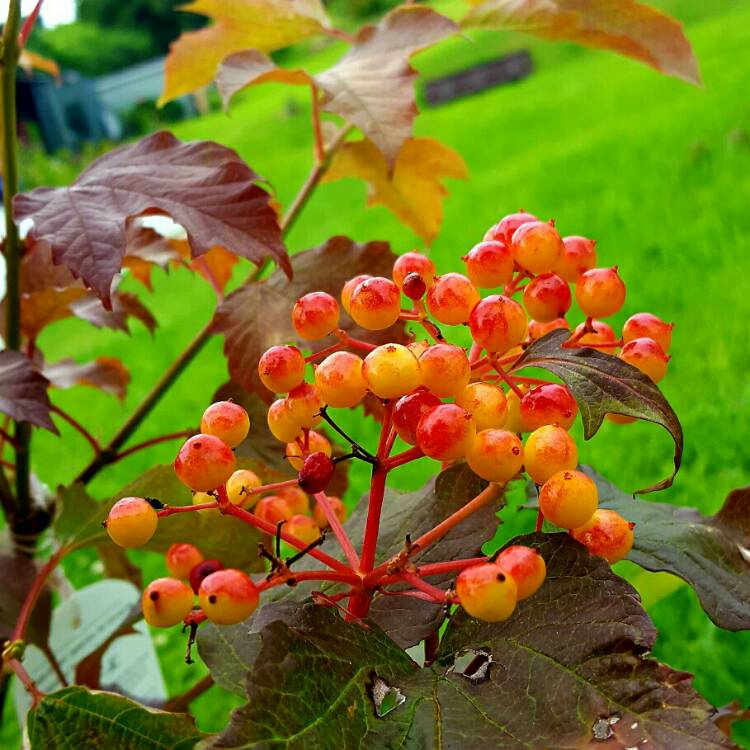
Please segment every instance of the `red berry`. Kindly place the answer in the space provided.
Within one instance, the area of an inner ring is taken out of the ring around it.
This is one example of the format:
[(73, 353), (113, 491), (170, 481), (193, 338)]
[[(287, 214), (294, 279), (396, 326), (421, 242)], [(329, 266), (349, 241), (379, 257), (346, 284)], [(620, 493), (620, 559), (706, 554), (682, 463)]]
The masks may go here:
[(524, 269), (534, 274), (539, 274), (549, 272), (554, 268), (562, 252), (562, 239), (552, 223), (539, 221), (533, 221), (521, 225), (513, 235), (511, 247), (515, 261)]
[(381, 330), (389, 327), (398, 321), (401, 309), (400, 291), (394, 282), (383, 277), (371, 277), (361, 282), (352, 292), (350, 300), (350, 315), (358, 325), (368, 330)]
[(203, 555), (198, 548), (191, 544), (183, 543), (177, 543), (170, 546), (166, 552), (165, 559), (166, 567), (172, 577), (185, 580), (188, 579), (193, 568), (204, 560)]
[(435, 267), (433, 262), (426, 256), (417, 252), (408, 252), (397, 258), (393, 267), (393, 280), (400, 289), (404, 289), (404, 284), (406, 277), (416, 272), (422, 280), (427, 288), (432, 284), (435, 274)]
[(666, 375), (669, 358), (658, 343), (650, 338), (637, 338), (625, 344), (618, 356), (624, 361), (635, 367), (645, 374), (655, 383), (659, 382)]
[(469, 383), (471, 372), (470, 365), (464, 349), (455, 345), (438, 343), (431, 346), (422, 353), (418, 361), (421, 374), (422, 385), (427, 388), (441, 398), (453, 397), (460, 393)]
[(505, 620), (513, 613), (517, 602), (517, 586), (512, 577), (497, 563), (489, 562), (468, 567), (461, 571), (456, 580), (456, 589), (461, 605), (468, 614), (477, 619), (489, 622), (497, 622)]
[(307, 456), (299, 473), (299, 486), (306, 492), (310, 494), (314, 494), (325, 490), (332, 478), (335, 470), (335, 465), (332, 459), (322, 452), (316, 452)]
[(472, 310), (480, 298), (479, 293), (474, 285), (467, 277), (457, 273), (447, 273), (436, 278), (427, 295), (427, 306), (431, 314), (438, 322), (450, 325), (457, 325), (467, 322)]
[(413, 393), (402, 397), (395, 403), (392, 416), (393, 424), (400, 438), (410, 445), (417, 445), (417, 429), (420, 419), (429, 411), (442, 403), (440, 399), (429, 391), (423, 388), (419, 388)]
[(564, 237), (562, 252), (552, 270), (568, 282), (575, 283), (582, 274), (596, 265), (596, 258), (595, 241), (579, 236)]
[(559, 275), (552, 273), (546, 273), (538, 276), (531, 281), (524, 287), (523, 296), (524, 305), (531, 317), (538, 321), (546, 323), (563, 317), (570, 307), (572, 302), (572, 296), (568, 284)]
[(639, 313), (630, 317), (625, 323), (623, 327), (623, 341), (626, 343), (638, 338), (649, 338), (655, 340), (661, 347), (665, 354), (669, 349), (671, 345), (672, 331), (674, 324), (665, 322), (656, 316), (649, 313)]
[(417, 444), (428, 457), (443, 461), (455, 460), (464, 457), (472, 446), (476, 433), (475, 423), (470, 413), (456, 404), (441, 404), (428, 411), (421, 419), (417, 428)]
[(260, 379), (269, 390), (275, 393), (287, 393), (304, 381), (305, 360), (299, 349), (293, 346), (273, 346), (264, 352), (258, 363), (258, 371)]
[(546, 564), (538, 549), (528, 547), (520, 545), (513, 545), (503, 550), (497, 557), (497, 562), (515, 581), (517, 588), (517, 597), (519, 601), (527, 598), (534, 594), (540, 588), (546, 577)]
[(490, 295), (478, 303), (472, 311), (469, 321), (469, 326), (473, 339), (489, 352), (501, 354), (518, 345), (523, 339), (526, 333), (527, 319), (522, 307), (516, 302), (508, 297), (501, 295)]
[(586, 546), (591, 554), (604, 557), (611, 565), (626, 557), (633, 545), (634, 537), (633, 531), (635, 524), (626, 520), (615, 511), (604, 509), (597, 509), (587, 523), (571, 531), (571, 535), (578, 541)]
[(514, 263), (512, 252), (505, 243), (496, 241), (484, 241), (474, 246), (462, 259), (465, 263), (468, 278), (478, 287), (490, 289), (506, 285), (511, 281), (513, 275)]
[(521, 211), (507, 215), (497, 224), (487, 231), (484, 238), (486, 240), (494, 240), (503, 242), (510, 247), (514, 233), (521, 226), (526, 223), (538, 221), (537, 217), (522, 210)]
[(199, 434), (188, 439), (180, 449), (174, 463), (174, 469), (180, 481), (194, 491), (209, 492), (224, 484), (235, 470), (235, 457), (231, 449), (225, 442), (214, 436), (205, 434)]
[(203, 580), (209, 575), (224, 568), (220, 561), (213, 559), (209, 559), (201, 562), (192, 569), (189, 574), (189, 579), (190, 585), (195, 594), (197, 595)]
[(625, 286), (618, 273), (617, 267), (610, 268), (597, 268), (591, 269), (582, 274), (576, 283), (575, 297), (579, 307), (586, 316), (594, 318), (601, 317), (607, 317), (617, 312), (624, 304), (626, 293)]
[(344, 309), (350, 315), (350, 307), (351, 297), (356, 287), (363, 281), (364, 281), (373, 277), (368, 274), (360, 274), (347, 281), (342, 288), (341, 295), (341, 302)]
[(298, 299), (293, 307), (292, 316), (292, 323), (298, 335), (302, 338), (308, 340), (316, 340), (325, 337), (338, 327), (339, 321), (339, 305), (331, 295), (324, 292), (312, 292)]
[(565, 386), (553, 383), (549, 383), (535, 388), (523, 396), (520, 403), (520, 412), (522, 420), (529, 430), (535, 430), (542, 426), (556, 424), (565, 429), (570, 429), (578, 412), (578, 406), (570, 391)]
[(531, 320), (528, 325), (528, 332), (530, 339), (535, 340), (541, 338), (553, 330), (562, 329), (570, 330), (570, 324), (563, 318), (558, 318), (548, 322), (542, 322), (535, 320)]
[(411, 273), (406, 276), (403, 282), (402, 289), (403, 293), (409, 298), (413, 300), (420, 300), (424, 295), (426, 293), (427, 287), (422, 277), (417, 273)]
[(250, 428), (249, 416), (243, 407), (230, 401), (222, 401), (211, 404), (205, 411), (201, 420), (201, 432), (218, 438), (232, 448), (240, 444), (246, 437)]
[(248, 575), (238, 569), (224, 569), (216, 572), (206, 577), (201, 584), (199, 591), (199, 601), (202, 609), (211, 622), (221, 625), (229, 625), (241, 622), (248, 618), (257, 607), (259, 599), (258, 590)]
[(143, 593), (142, 598), (142, 609), (145, 621), (155, 627), (170, 627), (182, 622), (187, 615), (192, 611), (194, 598), (193, 593), (188, 586), (181, 581), (171, 578), (160, 578), (150, 583)]

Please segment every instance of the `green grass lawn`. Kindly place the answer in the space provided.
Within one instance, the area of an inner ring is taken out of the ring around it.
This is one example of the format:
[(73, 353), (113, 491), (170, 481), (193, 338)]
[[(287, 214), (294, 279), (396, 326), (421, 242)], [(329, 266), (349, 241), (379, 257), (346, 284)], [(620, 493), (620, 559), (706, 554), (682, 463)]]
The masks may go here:
[[(503, 214), (521, 207), (555, 219), (563, 234), (583, 233), (597, 239), (601, 264), (617, 263), (630, 295), (615, 323), (640, 310), (650, 310), (676, 323), (671, 367), (662, 387), (684, 423), (686, 446), (683, 467), (673, 487), (657, 499), (715, 512), (730, 489), (748, 483), (750, 459), (746, 421), (750, 412), (748, 321), (750, 317), (750, 106), (745, 86), (750, 77), (750, 9), (716, 1), (709, 13), (683, 2), (663, 5), (687, 10), (688, 32), (700, 61), (706, 88), (699, 89), (659, 76), (646, 68), (607, 54), (563, 46), (532, 44), (537, 70), (528, 80), (423, 112), (416, 125), (417, 134), (436, 136), (463, 154), (471, 174), (469, 181), (451, 183), (443, 231), (431, 250), (440, 272), (459, 267), (459, 257)], [(153, 340), (137, 323), (130, 338), (109, 332), (95, 333), (70, 320), (49, 329), (42, 342), (49, 360), (73, 355), (82, 360), (105, 353), (123, 357), (133, 373), (133, 385), (122, 407), (103, 395), (82, 389), (60, 393), (57, 400), (69, 410), (82, 409), (83, 420), (97, 436), (108, 437), (212, 312), (212, 291), (183, 271), (165, 276), (156, 271), (153, 310), (161, 325)], [(212, 138), (232, 147), (273, 184), (282, 203), (287, 205), (310, 167), (309, 108), (303, 93), (269, 85), (242, 96), (227, 116), (217, 113), (178, 126), (175, 133), (183, 139)], [(636, 572), (627, 567), (660, 631), (655, 654), (677, 668), (695, 672), (697, 688), (716, 706), (734, 699), (750, 703), (746, 667), (750, 635), (726, 633), (712, 626), (690, 590), (671, 578)], [(310, 247), (342, 232), (359, 240), (388, 239), (399, 252), (423, 245), (382, 208), (364, 210), (365, 186), (349, 181), (322, 186), (288, 239), (292, 251)], [(645, 423), (622, 427), (606, 424), (592, 442), (580, 445), (581, 458), (627, 490), (646, 485), (668, 474), (672, 450), (667, 434)], [(227, 374), (219, 339), (210, 344), (137, 436), (143, 438), (190, 425)], [(416, 63), (428, 78), (523, 43), (519, 38), (480, 35), (455, 41), (420, 56)], [(34, 466), (50, 485), (69, 481), (87, 456), (87, 445), (63, 426), (64, 443), (44, 434), (34, 440)], [(151, 465), (172, 459), (173, 445), (134, 456), (98, 479), (92, 488), (103, 498)], [(183, 641), (174, 634), (159, 640), (167, 679), (177, 693), (194, 682), (201, 668), (185, 669), (181, 660)], [(224, 719), (219, 691), (193, 705), (204, 728), (218, 729)], [(90, 579), (94, 558), (82, 552), (66, 568), (74, 583)], [(504, 536), (531, 528), (532, 518), (507, 510)], [(411, 486), (424, 480), (432, 467), (424, 464), (403, 481)], [(158, 557), (145, 553), (146, 575), (163, 573)], [(350, 500), (364, 489), (365, 475), (356, 473)], [(320, 66), (336, 55), (331, 48), (315, 53)]]

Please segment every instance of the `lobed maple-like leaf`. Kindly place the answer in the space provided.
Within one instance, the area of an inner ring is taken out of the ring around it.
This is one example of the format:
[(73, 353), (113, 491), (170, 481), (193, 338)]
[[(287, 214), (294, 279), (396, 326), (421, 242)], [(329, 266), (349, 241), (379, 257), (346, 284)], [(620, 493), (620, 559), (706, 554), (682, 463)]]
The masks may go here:
[(556, 375), (570, 388), (579, 406), (584, 429), (584, 438), (589, 439), (597, 432), (607, 413), (623, 414), (659, 424), (669, 432), (675, 442), (674, 471), (670, 477), (650, 487), (636, 492), (645, 493), (669, 487), (680, 466), (683, 448), (683, 433), (678, 417), (659, 389), (650, 378), (619, 358), (591, 348), (562, 346), (571, 334), (563, 330), (556, 330), (533, 342), (511, 368), (511, 373), (529, 367), (545, 369)]
[[(273, 396), (260, 381), (257, 371), (258, 361), (263, 352), (272, 345), (295, 342), (306, 348), (319, 349), (331, 344), (332, 340), (300, 342), (291, 324), (291, 312), (294, 299), (313, 291), (325, 291), (337, 297), (346, 281), (359, 274), (390, 276), (396, 257), (385, 242), (373, 242), (358, 244), (346, 237), (335, 236), (322, 245), (294, 255), (292, 259), (294, 278), (290, 283), (278, 270), (265, 281), (248, 283), (231, 293), (217, 308), (213, 330), (225, 336), (224, 350), (232, 380), (247, 390), (256, 393), (268, 402)], [(366, 331), (356, 326), (342, 309), (340, 325), (354, 337), (378, 344), (394, 341), (400, 342), (406, 340), (405, 328), (401, 322), (384, 331)]]
[(442, 182), (445, 178), (465, 179), (468, 175), (465, 163), (458, 153), (433, 138), (411, 138), (404, 141), (391, 170), (385, 157), (373, 142), (364, 140), (345, 143), (334, 155), (331, 164), (324, 178), (326, 182), (346, 178), (362, 179), (368, 183), (367, 206), (382, 204), (427, 243), (432, 242), (438, 234), (443, 218), (442, 204), (448, 193)]
[(181, 9), (213, 18), (216, 23), (197, 31), (183, 33), (171, 46), (165, 65), (165, 84), (159, 105), (211, 83), (222, 60), (231, 54), (249, 49), (256, 49), (268, 52), (288, 46), (296, 42), (324, 31), (329, 26), (321, 0), (194, 0)]
[(35, 369), (28, 357), (17, 351), (5, 350), (0, 352), (0, 412), (9, 416), (18, 421), (24, 421), (58, 434), (50, 415), (51, 406), (47, 391), (49, 381)]
[(157, 132), (136, 143), (112, 151), (96, 160), (68, 188), (42, 188), (15, 197), (14, 206), (15, 220), (33, 219), (29, 236), (33, 242), (43, 241), (50, 245), (54, 262), (64, 265), (94, 291), (107, 307), (111, 307), (111, 283), (122, 266), (127, 246), (128, 223), (137, 217), (155, 214), (167, 215), (186, 229), (192, 257), (197, 258), (217, 245), (258, 263), (270, 256), (288, 273), (292, 271), (281, 238), (276, 213), (270, 205), (270, 195), (257, 184), (258, 176), (230, 149), (209, 141), (183, 143), (167, 132)]
[(645, 63), (661, 72), (697, 85), (701, 82), (697, 61), (680, 23), (663, 12), (635, 0), (483, 0), (469, 0), (473, 6), (460, 23), (463, 28), (481, 28), (528, 33), (545, 39), (570, 41), (586, 46), (610, 50)]
[(90, 362), (78, 363), (74, 359), (67, 358), (52, 364), (46, 365), (43, 369), (44, 376), (49, 380), (51, 385), (60, 388), (69, 388), (77, 385), (81, 385), (93, 387), (115, 396), (121, 400), (125, 397), (130, 380), (130, 374), (119, 358), (101, 356)]

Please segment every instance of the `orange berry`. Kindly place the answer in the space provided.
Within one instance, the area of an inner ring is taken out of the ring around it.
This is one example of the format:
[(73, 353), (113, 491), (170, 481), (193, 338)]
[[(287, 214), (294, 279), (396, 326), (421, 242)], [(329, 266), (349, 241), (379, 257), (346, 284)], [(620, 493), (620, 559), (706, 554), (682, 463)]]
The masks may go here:
[(250, 428), (249, 416), (243, 407), (230, 401), (222, 401), (211, 404), (205, 411), (201, 420), (201, 432), (218, 438), (232, 448), (240, 444), (246, 437)]
[(504, 483), (509, 481), (517, 475), (523, 466), (524, 458), (523, 447), (520, 440), (514, 433), (501, 429), (488, 429), (478, 432), (466, 455), (467, 462), (474, 473), (488, 481)]
[(514, 232), (511, 245), (515, 260), (522, 268), (534, 274), (540, 274), (550, 272), (557, 263), (563, 248), (562, 239), (552, 223), (539, 221), (532, 221), (523, 224)]
[(469, 362), (464, 349), (455, 345), (438, 343), (431, 346), (418, 359), (422, 384), (439, 397), (444, 398), (456, 396), (468, 385), (471, 373)]
[(611, 565), (625, 558), (632, 548), (634, 540), (633, 531), (635, 524), (628, 521), (615, 511), (606, 509), (597, 509), (590, 519), (583, 525), (572, 530), (571, 535), (578, 541), (586, 546), (591, 554), (604, 557)]
[(420, 276), (426, 287), (430, 287), (435, 276), (435, 266), (431, 259), (420, 253), (414, 251), (405, 253), (396, 259), (393, 268), (393, 280), (399, 289), (403, 290), (404, 284), (404, 280), (409, 274), (416, 273)]
[(597, 509), (598, 501), (598, 491), (595, 483), (585, 474), (576, 470), (564, 470), (552, 475), (543, 485), (539, 494), (539, 505), (544, 517), (559, 527), (569, 529), (577, 528), (587, 523)]
[(198, 548), (191, 544), (183, 543), (171, 544), (165, 555), (165, 561), (167, 569), (171, 576), (178, 579), (187, 580), (193, 568), (204, 560), (204, 556)]
[(527, 440), (524, 451), (525, 470), (536, 484), (540, 485), (545, 483), (553, 474), (566, 469), (575, 469), (578, 464), (578, 453), (576, 445), (573, 439), (565, 429), (556, 425), (544, 425), (533, 431)]
[(291, 442), (303, 435), (302, 427), (297, 420), (296, 415), (289, 409), (287, 400), (285, 398), (274, 401), (270, 406), (267, 413), (267, 423), (271, 432), (276, 439), (282, 442)]
[(569, 236), (564, 238), (562, 251), (556, 263), (553, 267), (553, 271), (570, 283), (575, 283), (582, 274), (596, 265), (596, 256), (595, 241), (579, 236)]
[(623, 341), (626, 343), (638, 338), (649, 338), (655, 340), (661, 347), (665, 354), (670, 349), (672, 337), (673, 323), (666, 323), (656, 316), (649, 313), (637, 313), (629, 318), (625, 323), (623, 327)]
[(607, 317), (619, 311), (624, 303), (626, 294), (625, 286), (618, 273), (617, 267), (610, 268), (593, 268), (583, 273), (576, 282), (575, 294), (577, 303), (584, 314), (589, 317), (596, 318)]
[(421, 375), (419, 362), (408, 348), (399, 344), (392, 343), (379, 346), (368, 354), (364, 361), (363, 370), (363, 376), (370, 390), (381, 399), (388, 399), (397, 398), (411, 392), (421, 384)]
[[(328, 496), (329, 503), (339, 521), (342, 523), (346, 520), (347, 514), (346, 508), (340, 498), (333, 496)], [(323, 529), (328, 526), (328, 521), (324, 511), (318, 503), (316, 503), (313, 509), (313, 517), (319, 528)]]
[(333, 408), (348, 408), (356, 406), (366, 394), (368, 387), (362, 373), (363, 365), (363, 360), (355, 354), (344, 351), (339, 351), (331, 354), (320, 363), (315, 370), (315, 386), (321, 399)]
[(169, 627), (179, 624), (192, 611), (194, 599), (192, 590), (183, 582), (174, 578), (160, 578), (150, 583), (144, 591), (141, 599), (144, 618), (148, 624), (154, 627)]
[(477, 431), (493, 428), (499, 428), (505, 425), (508, 411), (506, 395), (498, 386), (482, 382), (475, 382), (467, 385), (456, 397), (456, 404), (464, 408), (473, 416)]
[(258, 371), (260, 379), (269, 390), (275, 393), (287, 393), (304, 381), (305, 360), (299, 349), (293, 346), (273, 346), (264, 352), (258, 363)]
[(505, 549), (497, 556), (496, 561), (515, 581), (517, 588), (517, 597), (519, 601), (532, 596), (542, 585), (546, 576), (546, 564), (538, 549), (519, 545), (514, 545)]
[(353, 291), (350, 298), (350, 315), (358, 325), (368, 330), (381, 330), (389, 327), (397, 321), (400, 315), (401, 305), (401, 298), (399, 289), (394, 282), (383, 277), (371, 277), (361, 282)]
[(147, 543), (155, 533), (158, 522), (157, 512), (146, 499), (137, 497), (124, 497), (116, 502), (110, 510), (105, 525), (108, 535), (117, 545), (127, 548), (138, 547)]
[(491, 295), (478, 302), (471, 313), (469, 320), (469, 326), (473, 339), (490, 353), (502, 354), (521, 343), (524, 338), (527, 327), (527, 319), (523, 308), (516, 302), (508, 297), (501, 295)]
[(457, 273), (448, 273), (437, 277), (428, 292), (426, 300), (429, 312), (438, 322), (448, 325), (457, 325), (467, 322), (472, 310), (481, 297), (473, 283), (464, 275)]
[(234, 472), (227, 481), (226, 486), (226, 490), (229, 501), (233, 504), (247, 509), (251, 508), (257, 501), (259, 496), (251, 492), (262, 485), (262, 481), (253, 471), (245, 469), (241, 469)]
[(316, 522), (311, 517), (304, 515), (298, 514), (291, 517), (284, 526), (284, 531), (291, 535), (296, 537), (307, 544), (314, 542), (320, 537), (320, 530)]
[(515, 609), (518, 597), (516, 584), (512, 577), (497, 563), (488, 562), (470, 566), (461, 571), (456, 580), (456, 591), (462, 607), (471, 617), (488, 622), (498, 622), (508, 619)]
[(259, 599), (257, 588), (250, 578), (242, 571), (230, 568), (218, 571), (208, 576), (202, 581), (199, 591), (199, 600), (201, 608), (211, 622), (221, 625), (229, 625), (241, 622), (248, 618), (257, 607)]
[(200, 434), (188, 439), (180, 449), (174, 463), (174, 469), (180, 481), (194, 491), (209, 492), (224, 484), (235, 470), (235, 457), (229, 445), (214, 435)]
[(324, 292), (319, 291), (307, 294), (297, 300), (292, 311), (292, 322), (296, 332), (302, 338), (308, 340), (318, 340), (328, 335), (338, 327), (339, 321), (339, 308), (335, 298)]
[(271, 495), (262, 498), (256, 503), (253, 512), (257, 517), (267, 522), (275, 525), (281, 521), (285, 521), (292, 517), (294, 514), (288, 503), (282, 498), (276, 495)]
[(441, 404), (428, 411), (421, 419), (417, 428), (417, 443), (426, 455), (437, 460), (446, 461), (455, 460), (466, 455), (471, 448), (476, 434), (475, 423), (470, 413), (456, 404)]
[(665, 354), (661, 347), (655, 340), (648, 338), (638, 338), (630, 341), (624, 345), (618, 356), (624, 361), (637, 368), (646, 375), (655, 383), (659, 382), (666, 374), (669, 360), (669, 356)]

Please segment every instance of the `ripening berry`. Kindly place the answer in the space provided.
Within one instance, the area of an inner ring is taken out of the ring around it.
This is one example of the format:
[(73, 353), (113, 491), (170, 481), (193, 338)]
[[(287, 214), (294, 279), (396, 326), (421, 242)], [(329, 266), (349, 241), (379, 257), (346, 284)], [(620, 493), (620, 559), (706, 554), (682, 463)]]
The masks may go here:
[(666, 323), (656, 316), (649, 313), (637, 313), (629, 318), (625, 323), (623, 327), (623, 341), (626, 343), (638, 338), (649, 338), (655, 340), (661, 347), (664, 353), (668, 352), (671, 345), (673, 323)]
[(515, 301), (503, 295), (490, 295), (479, 302), (472, 311), (469, 321), (469, 325), (473, 339), (490, 353), (502, 354), (521, 343), (526, 333), (527, 323), (526, 315), (522, 307)]
[(260, 499), (256, 504), (253, 510), (254, 515), (263, 520), (274, 525), (278, 524), (281, 521), (286, 521), (294, 515), (293, 511), (284, 499), (277, 495), (270, 495)]
[(418, 274), (422, 279), (427, 289), (431, 286), (436, 273), (434, 263), (426, 256), (418, 252), (412, 251), (398, 257), (394, 263), (392, 276), (394, 281), (398, 288), (403, 290), (405, 277), (413, 273)]
[(357, 286), (363, 281), (364, 281), (373, 277), (368, 274), (360, 274), (347, 281), (342, 288), (341, 295), (341, 302), (344, 309), (350, 315), (350, 303), (352, 294)]
[(471, 369), (465, 350), (461, 347), (445, 343), (440, 343), (430, 346), (418, 359), (421, 375), (422, 384), (440, 398), (454, 397), (468, 385), (471, 374)]
[(431, 346), (431, 342), (426, 339), (420, 339), (413, 341), (409, 342), (406, 346), (412, 353), (418, 359), (425, 350)]
[(551, 476), (543, 485), (539, 494), (539, 503), (540, 509), (545, 519), (562, 528), (570, 529), (577, 528), (587, 523), (597, 509), (598, 501), (598, 493), (596, 485), (586, 474), (576, 470), (562, 470)]
[(568, 321), (563, 318), (558, 318), (548, 322), (542, 322), (535, 320), (531, 320), (528, 325), (528, 332), (530, 339), (535, 340), (541, 338), (553, 330), (562, 329), (569, 330), (570, 328)]
[[(328, 496), (329, 503), (335, 515), (342, 524), (346, 520), (347, 512), (346, 508), (340, 498), (333, 496)], [(313, 510), (313, 517), (319, 528), (322, 529), (328, 527), (328, 521), (324, 511), (317, 502)]]
[(497, 386), (482, 382), (474, 382), (466, 386), (456, 397), (456, 404), (463, 407), (473, 416), (477, 431), (493, 428), (499, 428), (504, 426), (507, 418), (507, 400), (504, 392)]
[(636, 421), (635, 417), (628, 416), (620, 414), (612, 413), (607, 413), (605, 416), (607, 420), (613, 423), (620, 425), (630, 424)]
[(549, 272), (554, 268), (562, 252), (563, 243), (559, 234), (551, 222), (533, 221), (522, 225), (513, 233), (511, 247), (516, 263), (524, 269), (534, 274), (539, 274)]
[(417, 429), (419, 422), (424, 415), (433, 408), (443, 403), (437, 396), (424, 388), (420, 387), (412, 393), (402, 397), (395, 403), (392, 414), (392, 422), (400, 438), (410, 445), (417, 445)]
[(253, 471), (245, 469), (241, 469), (234, 472), (229, 478), (226, 483), (226, 491), (230, 503), (248, 509), (252, 507), (257, 501), (259, 497), (258, 493), (253, 495), (252, 491), (263, 485), (262, 481)]
[(597, 318), (609, 317), (619, 311), (625, 301), (626, 291), (616, 266), (611, 268), (592, 268), (581, 275), (576, 283), (575, 294), (576, 300), (582, 312), (588, 317)]
[(578, 464), (578, 454), (577, 447), (573, 439), (565, 429), (556, 425), (544, 425), (533, 431), (527, 440), (524, 450), (524, 458), (525, 470), (534, 482), (539, 485), (544, 484), (553, 474), (566, 469), (575, 469)]
[(231, 448), (236, 447), (246, 438), (250, 428), (249, 416), (243, 407), (230, 401), (221, 401), (212, 404), (206, 409), (202, 417), (200, 429), (203, 434), (209, 435), (219, 438)]
[(302, 383), (289, 392), (286, 398), (286, 407), (290, 414), (290, 416), (301, 428), (312, 428), (319, 424), (321, 420), (320, 411), (323, 404), (320, 395), (317, 390), (313, 385), (306, 383)]
[(549, 383), (534, 388), (521, 399), (520, 406), (520, 412), (523, 422), (529, 430), (535, 430), (544, 425), (556, 424), (565, 429), (570, 429), (578, 413), (578, 407), (576, 401), (567, 387), (554, 383)]
[(536, 277), (525, 286), (523, 292), (523, 302), (530, 316), (536, 320), (547, 323), (564, 316), (572, 304), (572, 296), (567, 282), (555, 273), (545, 273)]
[(344, 351), (338, 351), (331, 354), (320, 363), (315, 370), (315, 386), (321, 399), (330, 406), (334, 408), (348, 408), (356, 406), (366, 394), (368, 386), (362, 374), (363, 361), (358, 355)]
[(171, 544), (165, 555), (165, 561), (168, 572), (172, 577), (183, 580), (187, 580), (193, 568), (204, 560), (204, 556), (198, 548), (191, 544), (183, 543)]
[(468, 567), (461, 571), (456, 580), (456, 589), (461, 605), (470, 616), (486, 622), (498, 622), (508, 619), (514, 610), (518, 599), (516, 582), (499, 564), (487, 562)]
[(475, 286), (488, 289), (504, 286), (510, 282), (513, 276), (514, 262), (511, 250), (505, 243), (494, 241), (483, 241), (472, 248), (462, 259), (466, 265), (466, 275)]
[(180, 449), (174, 462), (174, 469), (180, 481), (194, 491), (209, 492), (224, 484), (235, 470), (235, 457), (230, 447), (222, 440), (212, 435), (204, 434), (199, 434), (188, 439)]
[(597, 509), (587, 523), (571, 531), (571, 535), (578, 541), (586, 546), (591, 554), (605, 558), (611, 565), (625, 558), (632, 548), (634, 540), (634, 535), (633, 531), (635, 524), (626, 520), (615, 511), (606, 509)]
[(448, 325), (458, 325), (467, 322), (472, 310), (481, 297), (473, 283), (464, 275), (457, 273), (448, 273), (437, 277), (427, 295), (427, 306), (430, 313), (438, 322)]
[(476, 435), (475, 423), (470, 413), (463, 408), (455, 404), (441, 404), (428, 411), (421, 419), (417, 428), (417, 443), (426, 455), (437, 460), (446, 461), (455, 460), (463, 457), (470, 450)]
[(213, 559), (205, 560), (194, 567), (189, 574), (189, 580), (191, 588), (196, 595), (198, 594), (202, 581), (209, 575), (224, 568), (223, 564), (217, 560)]
[(501, 429), (487, 429), (478, 432), (466, 455), (467, 462), (472, 471), (482, 478), (488, 481), (504, 483), (509, 481), (519, 473), (524, 463), (524, 457), (523, 448), (520, 440), (514, 433)]
[(399, 344), (392, 343), (379, 346), (366, 356), (363, 367), (363, 375), (370, 391), (382, 399), (388, 399), (397, 398), (411, 392), (421, 384), (421, 376), (419, 362), (408, 348)]
[(275, 393), (287, 393), (304, 381), (305, 360), (299, 349), (293, 346), (273, 346), (264, 352), (258, 363), (258, 371), (260, 379), (269, 390)]
[(292, 323), (295, 330), (300, 337), (307, 340), (317, 340), (326, 336), (339, 327), (339, 306), (334, 297), (327, 293), (319, 291), (307, 294), (297, 300), (292, 311)]
[(513, 236), (518, 228), (526, 223), (539, 221), (537, 217), (522, 210), (521, 211), (507, 215), (497, 224), (487, 231), (484, 237), (485, 240), (494, 240), (503, 242), (510, 248)]
[(419, 300), (423, 297), (427, 290), (427, 286), (421, 276), (417, 273), (410, 273), (404, 278), (402, 289), (404, 295), (413, 300)]
[(292, 442), (298, 437), (302, 437), (302, 427), (297, 421), (294, 414), (288, 408), (288, 404), (286, 399), (278, 399), (271, 404), (267, 413), (267, 423), (271, 432), (276, 439), (282, 442)]
[(401, 309), (401, 301), (399, 289), (394, 282), (383, 277), (371, 277), (361, 282), (353, 291), (350, 298), (350, 315), (358, 325), (368, 330), (380, 330), (390, 327), (398, 320)]
[[(322, 434), (314, 430), (310, 430), (307, 438), (306, 449), (303, 451), (302, 447), (298, 441), (286, 445), (285, 456), (292, 467), (298, 471), (302, 468), (303, 462), (303, 456), (316, 452), (324, 452), (329, 458), (332, 454), (332, 447), (330, 441)], [(305, 444), (303, 439), (301, 444)]]
[(669, 360), (669, 356), (665, 354), (660, 345), (654, 340), (650, 338), (638, 338), (630, 341), (624, 345), (618, 356), (624, 361), (635, 367), (645, 374), (655, 383), (659, 382), (666, 374)]
[[(520, 403), (521, 399), (514, 390), (510, 389), (506, 394), (506, 398), (507, 414), (504, 428), (514, 433), (518, 434), (530, 431), (529, 427), (524, 423), (520, 410)], [(528, 392), (528, 387), (519, 384), (518, 389), (523, 393)]]
[(315, 521), (311, 517), (304, 515), (298, 514), (291, 517), (284, 526), (284, 531), (289, 534), (296, 537), (307, 544), (314, 542), (320, 537), (320, 529)]
[[(596, 350), (610, 353), (614, 351), (618, 346), (615, 333), (611, 326), (605, 322), (600, 320), (591, 320), (591, 326), (594, 330), (584, 334), (575, 342), (579, 345), (595, 345)], [(581, 323), (575, 329), (573, 333), (574, 337), (579, 335), (584, 328), (585, 323)], [(604, 344), (608, 346), (601, 346)]]
[(243, 621), (251, 615), (258, 605), (259, 595), (256, 587), (248, 575), (238, 569), (225, 569), (211, 574), (204, 579), (199, 590), (199, 602), (203, 611), (211, 622), (221, 625), (229, 625), (238, 623)]
[(563, 238), (563, 250), (552, 270), (570, 283), (575, 283), (582, 274), (596, 265), (596, 245), (595, 241), (579, 236), (570, 236)]
[(312, 494), (324, 491), (331, 480), (335, 471), (335, 465), (332, 459), (323, 452), (318, 451), (305, 457), (298, 479), (299, 485), (305, 492)]
[(513, 545), (503, 550), (496, 559), (497, 564), (501, 566), (513, 579), (517, 587), (517, 597), (520, 601), (533, 595), (542, 585), (546, 576), (546, 564), (538, 549), (519, 545)]
[(124, 497), (116, 502), (110, 510), (104, 525), (110, 538), (119, 546), (127, 548), (139, 547), (147, 543), (152, 537), (156, 531), (158, 520), (157, 512), (146, 499), (137, 497)]
[(216, 496), (213, 494), (205, 492), (193, 492), (192, 497), (192, 504), (197, 505), (209, 503), (215, 503), (217, 500)]
[(295, 515), (300, 514), (308, 514), (310, 506), (308, 495), (297, 486), (288, 486), (280, 488), (276, 491), (276, 495), (286, 501), (289, 506)]
[(154, 627), (169, 627), (179, 624), (192, 611), (194, 599), (192, 590), (183, 582), (174, 578), (164, 577), (151, 582), (144, 591), (142, 597), (142, 609), (144, 618), (148, 624)]

